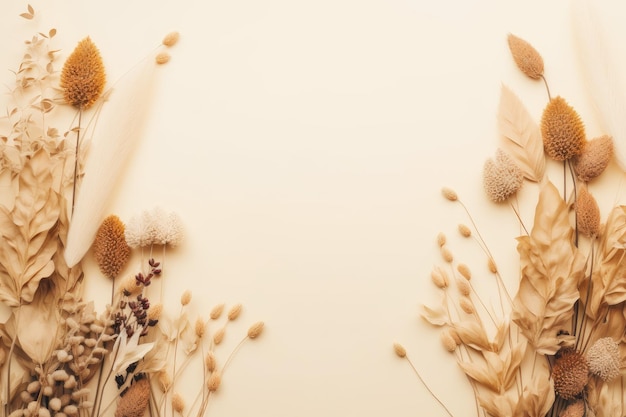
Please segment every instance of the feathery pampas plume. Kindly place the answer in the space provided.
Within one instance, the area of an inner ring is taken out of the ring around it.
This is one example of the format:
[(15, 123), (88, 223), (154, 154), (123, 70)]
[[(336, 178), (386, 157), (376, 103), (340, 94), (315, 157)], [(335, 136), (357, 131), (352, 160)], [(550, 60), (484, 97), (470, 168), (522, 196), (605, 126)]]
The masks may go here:
[(151, 100), (151, 94), (155, 72), (153, 61), (146, 59), (120, 80), (119, 88), (110, 97), (110, 105), (104, 107), (99, 124), (106, 129), (96, 132), (93, 145), (85, 163), (85, 172), (81, 190), (76, 199), (75, 211), (71, 220), (64, 257), (69, 268), (76, 265), (83, 257), (93, 241), (99, 224), (103, 220), (107, 202), (141, 134)]
[(601, 126), (603, 132), (613, 137), (617, 161), (622, 169), (626, 171), (626, 125), (622, 122), (626, 109), (626, 101), (624, 95), (624, 82), (622, 78), (622, 70), (613, 61), (604, 33), (603, 25), (597, 12), (595, 2), (587, 0), (574, 0), (572, 7), (572, 19), (576, 50), (583, 74), (588, 96), (596, 111), (596, 116)]

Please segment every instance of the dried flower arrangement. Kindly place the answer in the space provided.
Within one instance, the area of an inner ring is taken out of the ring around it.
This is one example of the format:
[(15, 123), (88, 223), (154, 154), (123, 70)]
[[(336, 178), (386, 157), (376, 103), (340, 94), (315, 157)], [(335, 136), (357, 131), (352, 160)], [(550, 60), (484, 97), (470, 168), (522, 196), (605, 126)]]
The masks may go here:
[[(626, 248), (626, 205), (612, 205), (603, 223), (600, 208), (593, 194), (596, 178), (617, 172), (608, 168), (616, 156), (612, 137), (605, 134), (589, 140), (581, 117), (563, 97), (551, 95), (544, 73), (544, 61), (538, 51), (524, 39), (509, 34), (508, 46), (517, 67), (529, 78), (544, 83), (549, 98), (538, 124), (518, 97), (507, 87), (503, 85), (497, 115), (501, 146), (483, 166), (483, 189), (491, 202), (510, 205), (519, 224), (520, 236), (516, 238), (519, 257), (519, 278), (514, 294), (509, 290), (494, 257), (467, 207), (453, 189), (444, 187), (442, 193), (446, 200), (461, 206), (471, 225), (458, 226), (459, 239), (467, 238), (485, 254), (485, 270), (476, 275), (489, 275), (497, 293), (496, 302), (484, 299), (485, 294), (476, 290), (474, 275), (467, 264), (458, 261), (450, 248), (449, 240), (443, 232), (436, 238), (443, 263), (432, 270), (431, 279), (443, 299), (433, 307), (423, 306), (421, 316), (438, 329), (443, 347), (452, 354), (468, 380), (475, 396), (477, 416), (579, 417), (586, 416), (623, 416), (626, 411), (623, 368), (626, 351), (626, 282), (624, 275)], [(533, 224), (525, 224), (517, 197), (520, 189), (528, 181), (537, 192)], [(402, 345), (395, 343), (396, 356), (407, 360), (422, 382), (422, 378)], [(548, 178), (553, 171), (561, 178), (558, 185)], [(454, 414), (435, 396), (447, 415)]]
[[(15, 74), (15, 83), (1, 128), (8, 131), (0, 137), (0, 181), (3, 191), (0, 202), (0, 301), (11, 311), (8, 320), (0, 325), (0, 417), (96, 416), (139, 417), (148, 412), (153, 416), (205, 416), (210, 399), (221, 385), (223, 373), (244, 341), (257, 338), (263, 330), (263, 322), (254, 323), (223, 361), (217, 353), (228, 326), (240, 316), (243, 307), (238, 303), (227, 310), (219, 303), (206, 317), (191, 311), (192, 295), (188, 290), (181, 295), (179, 314), (168, 314), (163, 304), (163, 265), (151, 255), (160, 246), (162, 262), (167, 248), (181, 243), (183, 228), (177, 214), (158, 209), (143, 212), (125, 225), (119, 217), (102, 212), (122, 166), (131, 151), (147, 106), (137, 105), (135, 98), (150, 95), (155, 67), (171, 60), (167, 49), (178, 43), (178, 32), (169, 33), (162, 41), (152, 59), (146, 59), (128, 74), (127, 88), (108, 88), (104, 64), (97, 47), (89, 37), (80, 41), (59, 72), (56, 67), (61, 52), (52, 48), (57, 30), (38, 33), (26, 41), (26, 50)], [(105, 310), (97, 314), (94, 301), (83, 299), (85, 279), (82, 262), (90, 252), (103, 276), (112, 286)], [(89, 145), (104, 107), (112, 107), (114, 124), (101, 120), (108, 128), (105, 142)], [(140, 269), (134, 276), (124, 277), (133, 250), (140, 252)], [(186, 382), (199, 390), (190, 405), (180, 386)], [(185, 381), (194, 362), (199, 363), (201, 381)], [(31, 21), (36, 15), (30, 4), (22, 17)], [(69, 122), (71, 127), (64, 131), (54, 126)], [(160, 294), (155, 288), (154, 281), (161, 282)]]

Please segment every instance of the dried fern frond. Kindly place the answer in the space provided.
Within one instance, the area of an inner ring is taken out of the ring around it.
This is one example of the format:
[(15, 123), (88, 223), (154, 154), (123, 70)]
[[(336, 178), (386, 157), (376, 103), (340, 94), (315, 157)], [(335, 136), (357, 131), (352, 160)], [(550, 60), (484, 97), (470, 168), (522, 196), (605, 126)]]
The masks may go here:
[(104, 66), (99, 50), (89, 37), (80, 41), (72, 53), (67, 59), (63, 67), (61, 74), (60, 86), (63, 91), (63, 97), (67, 103), (77, 108), (86, 109), (92, 106), (102, 94), (106, 81)]

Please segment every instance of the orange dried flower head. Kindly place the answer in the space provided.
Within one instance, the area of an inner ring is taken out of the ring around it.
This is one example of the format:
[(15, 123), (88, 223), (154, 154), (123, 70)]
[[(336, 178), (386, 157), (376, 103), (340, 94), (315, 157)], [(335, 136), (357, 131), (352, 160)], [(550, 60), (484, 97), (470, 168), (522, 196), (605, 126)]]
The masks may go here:
[(554, 381), (555, 392), (561, 397), (565, 399), (572, 399), (582, 392), (588, 381), (588, 375), (589, 369), (587, 361), (583, 355), (573, 350), (565, 350), (555, 361), (552, 371), (552, 377)]
[(125, 227), (117, 215), (109, 215), (102, 223), (97, 232), (93, 245), (93, 253), (96, 261), (102, 273), (109, 278), (115, 278), (120, 272), (129, 260), (131, 251), (130, 248), (126, 242), (124, 233)]
[(69, 104), (77, 108), (86, 109), (93, 105), (102, 94), (106, 81), (104, 65), (98, 49), (88, 36), (80, 41), (72, 53), (67, 59), (62, 69), (60, 81), (60, 86), (63, 91), (64, 100)]
[(581, 417), (585, 416), (585, 404), (583, 400), (577, 400), (567, 406), (563, 412), (558, 416), (562, 417)]
[(142, 417), (147, 407), (150, 396), (150, 385), (147, 379), (143, 378), (135, 382), (120, 399), (115, 413), (115, 417)]
[(582, 154), (586, 145), (585, 129), (581, 119), (577, 112), (561, 97), (557, 96), (550, 101), (544, 110), (541, 121), (541, 131), (543, 139), (545, 152), (553, 159), (559, 161), (567, 160)]
[(589, 371), (593, 374), (598, 376), (605, 381), (610, 381), (616, 378), (620, 375), (621, 362), (619, 345), (612, 337), (605, 337), (596, 341), (588, 351), (586, 355), (589, 366)]
[(575, 170), (580, 181), (588, 182), (597, 177), (604, 171), (613, 158), (614, 148), (612, 137), (607, 135), (593, 139), (587, 143), (583, 152), (576, 158), (575, 165)]
[(589, 193), (585, 187), (580, 187), (579, 189), (575, 207), (577, 216), (577, 224), (579, 232), (588, 237), (598, 236), (600, 227), (600, 213), (598, 205), (594, 197)]
[(509, 48), (513, 58), (517, 66), (524, 74), (533, 79), (538, 79), (542, 77), (544, 72), (544, 63), (542, 57), (533, 46), (526, 41), (514, 35), (509, 34), (507, 39)]
[(523, 174), (521, 170), (505, 152), (500, 149), (497, 149), (495, 159), (488, 159), (485, 163), (483, 171), (483, 184), (485, 191), (490, 199), (496, 203), (505, 201), (519, 190), (523, 183)]

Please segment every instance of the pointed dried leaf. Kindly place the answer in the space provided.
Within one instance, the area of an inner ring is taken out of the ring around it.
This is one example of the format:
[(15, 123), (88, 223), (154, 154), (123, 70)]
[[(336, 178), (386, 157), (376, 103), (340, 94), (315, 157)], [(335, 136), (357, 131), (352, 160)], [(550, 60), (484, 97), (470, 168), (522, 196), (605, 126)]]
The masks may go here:
[(545, 156), (541, 134), (539, 126), (532, 118), (519, 98), (507, 87), (502, 85), (497, 117), (499, 130), (503, 138), (503, 148), (520, 168), (528, 180), (539, 182), (543, 178), (545, 170)]

